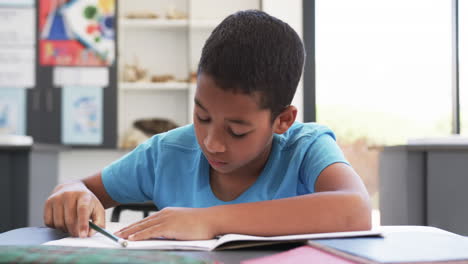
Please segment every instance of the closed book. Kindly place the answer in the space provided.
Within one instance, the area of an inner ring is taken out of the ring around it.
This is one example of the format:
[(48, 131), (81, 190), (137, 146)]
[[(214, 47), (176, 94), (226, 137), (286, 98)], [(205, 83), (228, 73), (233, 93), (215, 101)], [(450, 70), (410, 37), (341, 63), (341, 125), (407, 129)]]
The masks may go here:
[(366, 237), (310, 240), (309, 245), (347, 259), (360, 263), (382, 263), (389, 264), (416, 263), (420, 264), (425, 263), (468, 263), (468, 238), (463, 236), (434, 227), (422, 226), (385, 226), (381, 228), (382, 237)]
[(356, 264), (357, 262), (353, 261), (313, 247), (309, 246), (301, 246), (287, 251), (275, 254), (268, 256), (242, 261), (241, 264), (293, 264), (307, 264), (311, 263), (326, 264)]

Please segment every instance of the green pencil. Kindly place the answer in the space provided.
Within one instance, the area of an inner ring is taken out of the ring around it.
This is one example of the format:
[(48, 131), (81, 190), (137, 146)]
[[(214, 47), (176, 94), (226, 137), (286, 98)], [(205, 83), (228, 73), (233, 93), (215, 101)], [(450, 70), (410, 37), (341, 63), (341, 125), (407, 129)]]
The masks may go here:
[(121, 245), (123, 247), (127, 247), (128, 243), (127, 241), (114, 235), (108, 231), (100, 227), (95, 224), (90, 220), (89, 223), (90, 228), (91, 228), (102, 234), (107, 237)]

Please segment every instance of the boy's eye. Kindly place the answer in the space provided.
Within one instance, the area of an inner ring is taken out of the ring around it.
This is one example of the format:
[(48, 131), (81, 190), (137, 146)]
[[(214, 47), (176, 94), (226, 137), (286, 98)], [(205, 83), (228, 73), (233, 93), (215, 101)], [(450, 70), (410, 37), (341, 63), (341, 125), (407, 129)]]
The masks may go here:
[(229, 130), (229, 132), (231, 135), (232, 136), (235, 138), (242, 138), (247, 135), (247, 133), (239, 134), (234, 133), (232, 130)]
[(197, 119), (202, 123), (206, 123), (210, 121), (210, 119), (208, 118), (201, 118), (200, 116), (196, 115)]
[[(229, 134), (233, 137), (236, 138), (241, 138), (245, 137), (248, 133), (239, 134), (234, 132), (232, 129), (228, 129)], [(201, 123), (208, 123), (212, 120), (209, 118), (203, 118), (198, 115), (196, 115), (197, 120)]]

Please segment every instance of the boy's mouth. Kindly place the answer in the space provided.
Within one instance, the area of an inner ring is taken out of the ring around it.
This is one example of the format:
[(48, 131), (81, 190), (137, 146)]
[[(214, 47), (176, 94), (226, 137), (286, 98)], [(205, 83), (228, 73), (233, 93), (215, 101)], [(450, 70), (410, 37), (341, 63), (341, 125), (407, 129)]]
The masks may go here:
[(227, 162), (218, 161), (218, 160), (209, 159), (208, 162), (209, 162), (211, 166), (216, 167), (222, 167), (228, 164), (227, 163)]

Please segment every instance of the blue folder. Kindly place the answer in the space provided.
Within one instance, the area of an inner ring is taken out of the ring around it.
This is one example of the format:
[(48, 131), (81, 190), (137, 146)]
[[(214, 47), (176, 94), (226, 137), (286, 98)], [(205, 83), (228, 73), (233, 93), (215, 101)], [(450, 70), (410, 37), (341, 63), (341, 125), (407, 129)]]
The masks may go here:
[(337, 253), (340, 252), (345, 254), (341, 256), (357, 257), (359, 259), (365, 259), (380, 263), (398, 263), (421, 262), (440, 262), (463, 261), (468, 261), (468, 237), (461, 236), (456, 234), (433, 227), (427, 227), (417, 226), (411, 227), (407, 226), (382, 228), (382, 237), (343, 238), (341, 239), (323, 239), (310, 241), (310, 245), (314, 246)]

